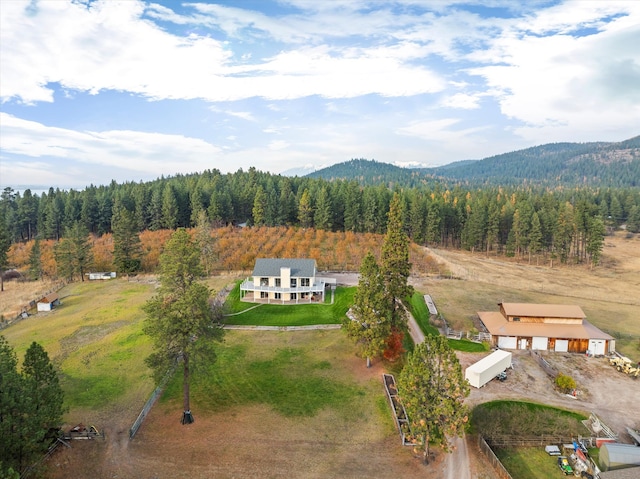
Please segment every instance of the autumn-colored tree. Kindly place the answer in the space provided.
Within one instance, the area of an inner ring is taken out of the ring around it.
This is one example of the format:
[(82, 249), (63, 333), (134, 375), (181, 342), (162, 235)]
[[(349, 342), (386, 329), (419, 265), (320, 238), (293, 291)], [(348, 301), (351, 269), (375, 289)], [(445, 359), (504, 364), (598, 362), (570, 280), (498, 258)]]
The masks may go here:
[(462, 402), (469, 394), (469, 386), (465, 379), (459, 362), (455, 353), (448, 344), (446, 337), (428, 335), (407, 357), (406, 363), (398, 378), (398, 389), (400, 398), (407, 412), (412, 436), (422, 451), (424, 462), (429, 464), (431, 443), (441, 446), (446, 453), (452, 449), (448, 438), (462, 435), (468, 419), (468, 409)]

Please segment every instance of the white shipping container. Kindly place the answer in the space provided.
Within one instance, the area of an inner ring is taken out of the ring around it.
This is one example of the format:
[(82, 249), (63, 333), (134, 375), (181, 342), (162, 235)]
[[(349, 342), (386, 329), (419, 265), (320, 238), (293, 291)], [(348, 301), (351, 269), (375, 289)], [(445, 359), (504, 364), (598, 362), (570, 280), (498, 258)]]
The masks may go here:
[(512, 353), (501, 350), (496, 351), (470, 366), (465, 370), (465, 377), (473, 387), (480, 388), (500, 373), (504, 371), (512, 366)]

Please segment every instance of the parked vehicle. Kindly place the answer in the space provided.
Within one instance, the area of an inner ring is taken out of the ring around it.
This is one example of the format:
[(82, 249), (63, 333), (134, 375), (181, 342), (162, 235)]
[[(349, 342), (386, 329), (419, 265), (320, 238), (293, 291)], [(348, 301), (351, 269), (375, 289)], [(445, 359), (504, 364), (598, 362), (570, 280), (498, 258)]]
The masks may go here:
[(507, 378), (507, 376), (506, 371), (501, 371), (495, 378), (500, 381), (502, 381), (501, 382), (506, 380)]
[(570, 464), (566, 456), (559, 456), (557, 460), (557, 464), (560, 469), (565, 475), (569, 475), (573, 474), (573, 469)]

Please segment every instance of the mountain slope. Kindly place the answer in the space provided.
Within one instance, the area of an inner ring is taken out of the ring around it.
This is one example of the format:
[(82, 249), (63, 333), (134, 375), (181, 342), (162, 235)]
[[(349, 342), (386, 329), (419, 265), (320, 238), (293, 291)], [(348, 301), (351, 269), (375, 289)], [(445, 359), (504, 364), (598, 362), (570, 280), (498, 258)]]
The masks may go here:
[(604, 142), (582, 143), (553, 143), (498, 155), (475, 161), (465, 160), (435, 168), (417, 169), (401, 168), (393, 165), (360, 159), (352, 160), (317, 171), (308, 176), (330, 180), (337, 179), (355, 180), (363, 184), (401, 184), (408, 187), (434, 182), (438, 179), (446, 183), (485, 184), (515, 185), (524, 184), (551, 186), (566, 185), (615, 186), (619, 187), (640, 186), (640, 135), (628, 140), (614, 143)]

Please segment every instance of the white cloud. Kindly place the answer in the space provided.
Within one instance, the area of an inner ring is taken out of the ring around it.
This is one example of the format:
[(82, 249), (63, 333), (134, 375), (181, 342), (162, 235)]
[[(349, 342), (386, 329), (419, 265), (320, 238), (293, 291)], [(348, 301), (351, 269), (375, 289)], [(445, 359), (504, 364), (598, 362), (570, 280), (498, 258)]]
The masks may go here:
[(473, 95), (462, 93), (458, 93), (453, 95), (446, 97), (440, 102), (441, 106), (450, 108), (461, 109), (476, 109), (480, 107), (479, 102), (481, 98), (477, 95)]
[[(66, 160), (85, 165), (85, 171), (91, 171), (91, 165), (104, 166), (128, 172), (134, 177), (155, 177), (161, 174), (170, 174), (202, 171), (210, 167), (211, 159), (220, 155), (220, 149), (200, 139), (176, 135), (118, 130), (97, 132), (87, 131), (82, 132), (47, 126), (36, 122), (20, 119), (5, 113), (0, 113), (0, 127), (3, 154), (44, 159), (35, 161), (20, 160), (12, 164), (2, 161), (2, 172), (3, 184), (22, 184), (30, 175), (24, 173), (27, 164), (35, 170), (43, 170), (44, 165), (51, 167), (51, 159)], [(90, 182), (104, 183), (105, 178), (98, 177), (87, 180), (83, 177), (83, 185)], [(68, 181), (73, 171), (64, 171)]]
[[(79, 3), (59, 2), (39, 2), (35, 14), (28, 13), (23, 2), (10, 2), (3, 4), (0, 46), (3, 63), (0, 79), (2, 86), (2, 99), (19, 98), (25, 102), (53, 101), (53, 90), (47, 85), (57, 82), (65, 88), (97, 93), (103, 90), (127, 91), (154, 99), (203, 99), (209, 101), (230, 101), (258, 96), (270, 99), (290, 99), (313, 95), (341, 98), (377, 93), (386, 96), (411, 95), (442, 90), (445, 84), (438, 75), (423, 66), (406, 63), (420, 55), (420, 46), (407, 43), (388, 48), (344, 48), (321, 46), (285, 50), (269, 58), (251, 63), (234, 63), (233, 53), (225, 43), (209, 37), (192, 34), (185, 37), (175, 36), (143, 18), (144, 4), (134, 0), (127, 2), (96, 1), (87, 6)], [(213, 6), (197, 6), (200, 10), (225, 8)], [(165, 9), (155, 8), (156, 14), (170, 15)]]
[(273, 140), (275, 141), (271, 141), (268, 145), (269, 150), (281, 150), (289, 147), (289, 143), (285, 141), (281, 140)]
[[(494, 92), (504, 115), (523, 124), (512, 128), (514, 132), (534, 144), (561, 141), (620, 140), (637, 134), (640, 117), (640, 50), (636, 47), (640, 42), (640, 3), (627, 1), (623, 5), (629, 14), (604, 24), (599, 19), (604, 14), (609, 14), (609, 2), (571, 2), (537, 14), (526, 23), (521, 22), (493, 41), (491, 48), (473, 57), (493, 65), (469, 69), (470, 73), (483, 77)], [(557, 29), (573, 33), (582, 25), (587, 27), (596, 25), (600, 32), (589, 35), (557, 34), (539, 37), (539, 33)]]

